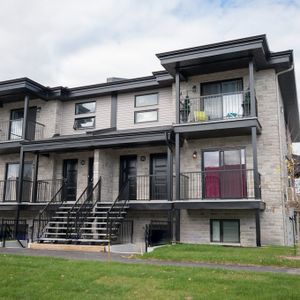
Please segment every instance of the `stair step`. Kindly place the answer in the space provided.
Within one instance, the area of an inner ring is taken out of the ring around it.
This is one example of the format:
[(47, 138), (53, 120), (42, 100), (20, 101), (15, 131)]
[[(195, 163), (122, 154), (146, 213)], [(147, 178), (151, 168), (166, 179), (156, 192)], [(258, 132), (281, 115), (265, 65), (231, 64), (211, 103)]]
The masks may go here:
[(107, 239), (74, 239), (58, 238), (40, 238), (39, 241), (49, 241), (49, 242), (53, 241), (53, 242), (57, 241), (68, 242), (96, 242), (103, 243), (107, 243), (110, 241)]
[[(88, 236), (105, 236), (108, 234), (106, 233), (81, 233), (81, 235)], [(58, 233), (53, 233), (45, 232), (46, 237), (47, 236), (51, 235), (49, 236), (65, 236), (66, 234), (66, 232)], [(78, 232), (72, 232), (67, 234), (70, 236), (74, 236), (75, 235), (76, 237), (77, 233)]]

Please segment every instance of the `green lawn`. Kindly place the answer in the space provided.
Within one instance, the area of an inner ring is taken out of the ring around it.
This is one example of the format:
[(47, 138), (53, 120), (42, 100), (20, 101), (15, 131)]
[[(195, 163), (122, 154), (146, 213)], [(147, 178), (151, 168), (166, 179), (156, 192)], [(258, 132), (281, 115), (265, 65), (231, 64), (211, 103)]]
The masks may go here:
[(209, 245), (178, 244), (177, 244), (172, 246), (170, 245), (161, 247), (154, 250), (153, 252), (145, 254), (140, 257), (147, 259), (158, 259), (174, 261), (212, 262), (229, 264), (231, 263), (247, 265), (259, 265), (295, 267), (300, 267), (300, 260), (291, 260), (283, 258), (285, 256), (293, 256), (295, 250), (291, 247), (272, 246), (257, 248), (250, 248), (232, 247)]
[(54, 258), (30, 257), (7, 255), (0, 255), (0, 299), (65, 299), (120, 299), (184, 299), (188, 300), (197, 299), (300, 299), (300, 276), (277, 274), (228, 271), (197, 268), (141, 265), (113, 263), (111, 262), (79, 261)]

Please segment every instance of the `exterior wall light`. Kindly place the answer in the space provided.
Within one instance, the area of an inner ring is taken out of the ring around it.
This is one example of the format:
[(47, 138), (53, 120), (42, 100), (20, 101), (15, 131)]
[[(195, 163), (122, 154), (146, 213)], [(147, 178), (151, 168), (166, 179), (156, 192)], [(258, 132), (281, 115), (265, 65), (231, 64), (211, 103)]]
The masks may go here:
[(146, 157), (145, 156), (141, 156), (140, 159), (142, 161), (146, 161)]
[(197, 151), (194, 151), (192, 155), (193, 159), (196, 159), (197, 157)]
[(193, 85), (192, 90), (193, 93), (196, 93), (197, 91), (197, 86), (195, 85)]
[(81, 162), (80, 162), (82, 166), (85, 165), (85, 160), (81, 160)]

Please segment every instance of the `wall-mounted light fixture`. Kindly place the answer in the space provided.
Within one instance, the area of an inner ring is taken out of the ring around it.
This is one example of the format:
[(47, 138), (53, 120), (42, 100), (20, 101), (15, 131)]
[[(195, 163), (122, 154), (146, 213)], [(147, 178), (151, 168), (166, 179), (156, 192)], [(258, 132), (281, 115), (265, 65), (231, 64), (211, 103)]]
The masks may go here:
[(196, 159), (197, 157), (197, 151), (194, 151), (192, 155), (193, 159)]
[(80, 161), (81, 165), (85, 165), (85, 160), (82, 160)]
[(36, 109), (37, 113), (39, 113), (41, 112), (41, 107), (37, 107), (37, 111)]
[(195, 85), (193, 85), (192, 90), (193, 93), (196, 93), (197, 91), (197, 86)]
[(141, 156), (140, 159), (142, 161), (146, 161), (146, 157), (145, 156)]

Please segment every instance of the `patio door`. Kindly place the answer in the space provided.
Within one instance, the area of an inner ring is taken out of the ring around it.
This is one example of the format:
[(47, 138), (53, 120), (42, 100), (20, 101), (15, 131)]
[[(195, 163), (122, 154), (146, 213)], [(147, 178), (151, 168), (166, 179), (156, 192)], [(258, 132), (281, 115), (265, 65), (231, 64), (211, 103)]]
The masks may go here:
[[(4, 201), (13, 201), (13, 202), (17, 201), (18, 195), (19, 173), (19, 163), (8, 163), (6, 169), (5, 192), (4, 197)], [(23, 179), (23, 183), (22, 202), (29, 202), (31, 198), (32, 184), (32, 163), (26, 162), (24, 164)]]
[(204, 198), (219, 199), (217, 198), (226, 199), (238, 199), (247, 197), (246, 178), (245, 149), (233, 149), (235, 150), (207, 151), (203, 152), (203, 192)]
[(233, 80), (228, 80), (219, 82), (205, 83), (201, 85), (201, 94), (203, 101), (204, 110), (206, 114), (210, 120), (217, 119), (240, 117), (244, 115), (243, 102), (243, 84), (242, 79), (237, 79)]
[(166, 200), (168, 199), (167, 194), (167, 155), (165, 154), (152, 154), (150, 157), (150, 164), (151, 162), (150, 169), (150, 199), (153, 200)]
[(65, 182), (64, 191), (64, 196), (66, 201), (76, 201), (77, 191), (77, 185), (78, 165), (78, 160), (76, 159), (65, 159), (63, 162), (63, 177), (66, 183)]
[(136, 200), (137, 198), (137, 177), (136, 179), (137, 171), (137, 156), (135, 155), (131, 155), (127, 156), (121, 156), (120, 159), (120, 170), (119, 189), (120, 193), (121, 191), (124, 187), (128, 180), (128, 189), (124, 190), (121, 196), (123, 199)]
[[(17, 140), (22, 138), (23, 131), (23, 127), (24, 109), (14, 109), (16, 110), (11, 110), (10, 120), (9, 137), (10, 140)], [(34, 140), (35, 137), (36, 123), (37, 107), (30, 107), (28, 111), (28, 115), (27, 134), (27, 139), (32, 140)]]

